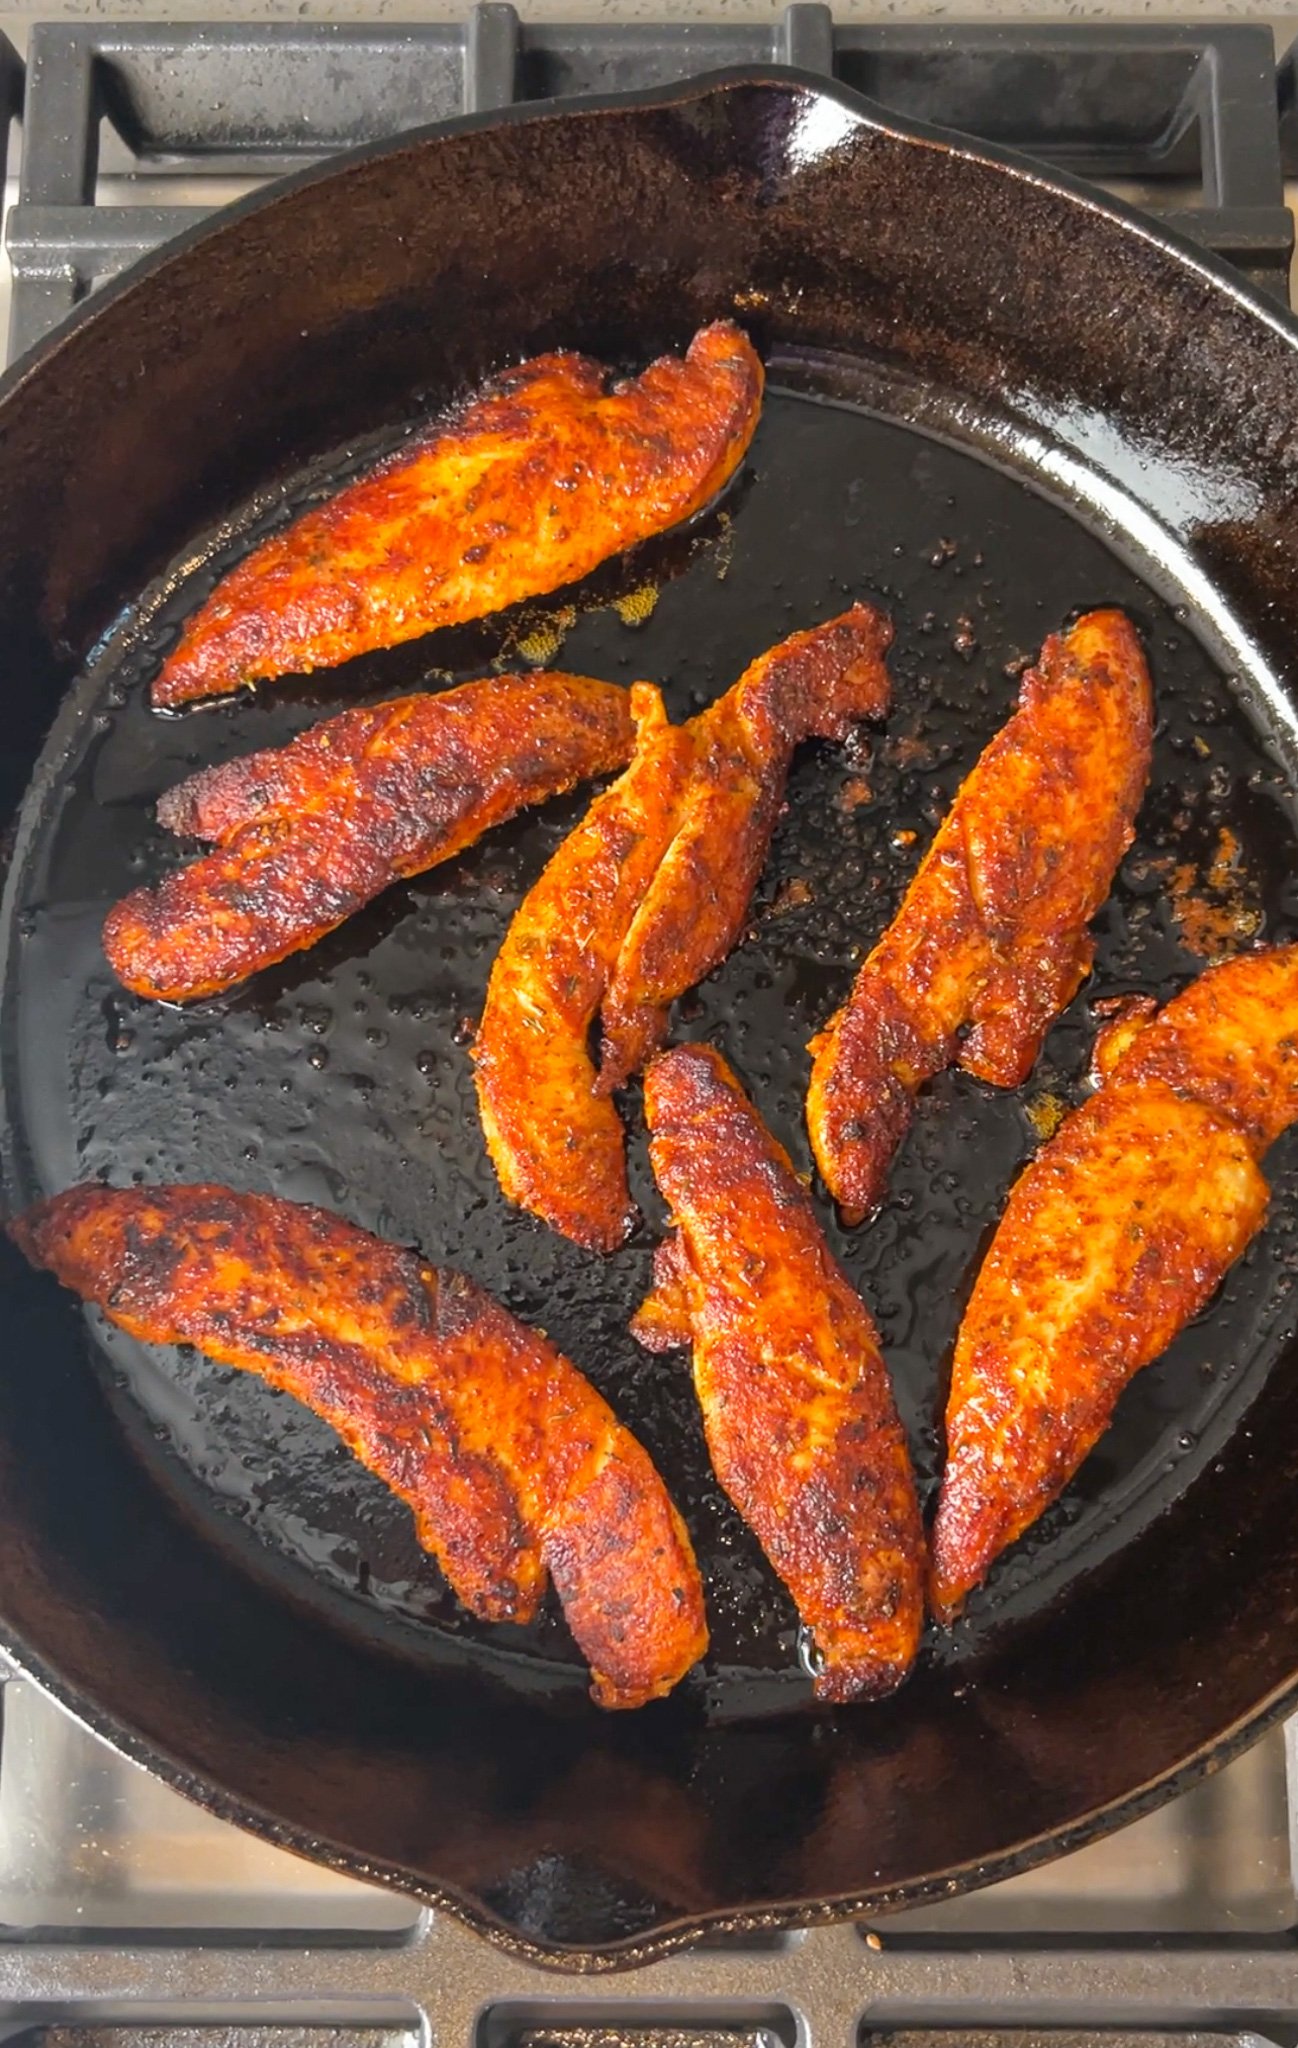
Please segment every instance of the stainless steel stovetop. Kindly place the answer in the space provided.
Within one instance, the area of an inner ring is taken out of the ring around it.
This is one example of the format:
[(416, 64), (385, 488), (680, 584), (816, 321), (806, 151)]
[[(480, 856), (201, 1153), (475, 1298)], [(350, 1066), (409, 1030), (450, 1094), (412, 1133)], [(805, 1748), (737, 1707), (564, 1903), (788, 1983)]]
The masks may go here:
[[(0, 2038), (110, 2048), (293, 2048), (434, 2041), (469, 2048), (798, 2048), (893, 2035), (897, 2048), (1071, 2048), (1083, 2041), (1298, 2042), (1298, 1723), (1270, 1735), (1216, 1778), (1110, 1839), (1005, 1884), (886, 1920), (877, 1931), (846, 1926), (704, 1944), (626, 1975), (578, 1977), (543, 1971), (499, 1952), (449, 1919), (276, 1850), (191, 1806), (81, 1729), (21, 1678), (4, 1683), (0, 1753)], [(1178, 220), (1283, 295), (1288, 249), (1273, 54), (1298, 40), (1298, 22), (1255, 15), (1247, 2), (1143, 6), (1139, 25), (1116, 28), (1103, 0), (1051, 7), (964, 0), (956, 27), (940, 0), (882, 5), (879, 26), (862, 6), (769, 8), (760, 0), (715, 0), (707, 18), (670, 0), (595, 0), (597, 19), (573, 26), (562, 0), (538, 0), (522, 28), (508, 6), (479, 7), (460, 23), (399, 26), (372, 0), (364, 35), (344, 0), (262, 0), (264, 22), (239, 25), (240, 0), (177, 0), (170, 26), (140, 20), (133, 0), (100, 11), (89, 0), (62, 0), (32, 22), (0, 13), (12, 61), (0, 49), (0, 115), (24, 105), (22, 171), (4, 184), (17, 291), (0, 265), (0, 327), (25, 345), (84, 292), (191, 219), (331, 146), (529, 91), (645, 81), (753, 56), (866, 70), (874, 88), (934, 73), (1005, 118), (996, 65), (1032, 35), (1034, 53), (1060, 65), (1147, 67), (1154, 96), (1134, 127), (1056, 149), (1029, 107), (1019, 140)], [(291, 103), (266, 86), (287, 51), (300, 84)], [(330, 74), (333, 105), (299, 88), (317, 58)], [(351, 62), (351, 91), (337, 104), (338, 57)], [(1290, 177), (1298, 177), (1298, 118), (1289, 118)]]

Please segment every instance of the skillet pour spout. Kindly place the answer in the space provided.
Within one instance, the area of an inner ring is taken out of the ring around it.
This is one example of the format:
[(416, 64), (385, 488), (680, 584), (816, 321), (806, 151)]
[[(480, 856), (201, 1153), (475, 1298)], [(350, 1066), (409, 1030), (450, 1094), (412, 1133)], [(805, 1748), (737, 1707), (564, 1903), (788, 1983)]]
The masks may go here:
[[(333, 1173), (352, 1219), (462, 1266), (569, 1350), (647, 1443), (690, 1522), (710, 1586), (715, 1661), (675, 1696), (614, 1727), (599, 1719), (551, 1621), (531, 1635), (471, 1627), (303, 1420), (187, 1360), (114, 1341), (0, 1245), (0, 1644), (89, 1726), (209, 1809), (304, 1854), (442, 1906), (517, 1953), (584, 1970), (640, 1964), (716, 1926), (867, 1916), (1003, 1877), (1119, 1826), (1224, 1761), (1298, 1700), (1298, 1387), (1283, 1236), (1267, 1236), (1209, 1314), (1125, 1401), (1105, 1465), (883, 1705), (814, 1709), (780, 1592), (710, 1489), (683, 1364), (639, 1362), (625, 1325), (649, 1283), (647, 1239), (599, 1266), (504, 1211), (480, 1153), (458, 1023), (479, 1001), (506, 916), (571, 821), (532, 820), (203, 1016), (118, 1011), (96, 936), (106, 906), (154, 855), (149, 807), (205, 747), (282, 744), (303, 704), (240, 704), (179, 724), (148, 715), (144, 688), (196, 596), (193, 561), (234, 557), (256, 512), (528, 354), (559, 346), (635, 367), (720, 318), (739, 320), (766, 358), (771, 396), (743, 478), (699, 526), (634, 565), (660, 599), (635, 641), (608, 605), (577, 612), (564, 659), (587, 674), (658, 679), (678, 720), (788, 631), (868, 597), (894, 615), (897, 706), (866, 777), (827, 748), (800, 755), (749, 941), (703, 990), (684, 1034), (722, 1041), (798, 1166), (807, 1039), (848, 987), (852, 951), (879, 928), (940, 808), (1013, 696), (1007, 669), (1080, 606), (1122, 605), (1150, 645), (1165, 739), (1133, 861), (1163, 859), (1177, 814), (1240, 836), (1270, 938), (1291, 937), (1279, 879), (1293, 870), (1284, 761), (1298, 731), (1298, 438), (1298, 329), (1215, 260), (1088, 190), (997, 151), (886, 119), (846, 88), (775, 69), (447, 123), (283, 181), (139, 265), (77, 312), (0, 385), (0, 631), (7, 693), (0, 810), (11, 834), (0, 1033), (0, 1150), (10, 1211), (81, 1177), (220, 1180), (316, 1201)], [(924, 1485), (932, 1488), (941, 1360), (977, 1248), (1031, 1142), (1019, 1103), (955, 1079), (898, 1164), (883, 1225), (833, 1243), (877, 1314)], [(1182, 986), (1196, 960), (1131, 868), (1099, 933), (1095, 990)], [(489, 668), (517, 619), (455, 644), (421, 643), (322, 690), (380, 692)], [(1083, 1071), (1091, 1029), (1085, 990), (1050, 1043), (1063, 1088)], [(1268, 1167), (1281, 1219), (1298, 1189), (1286, 1140)], [(366, 1107), (339, 1107), (357, 1075)]]

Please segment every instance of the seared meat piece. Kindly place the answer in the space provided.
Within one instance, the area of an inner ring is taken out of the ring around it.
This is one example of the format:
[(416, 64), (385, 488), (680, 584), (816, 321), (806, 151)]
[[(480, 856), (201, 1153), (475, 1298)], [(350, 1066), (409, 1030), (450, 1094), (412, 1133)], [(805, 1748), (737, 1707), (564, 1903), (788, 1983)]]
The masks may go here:
[(693, 754), (689, 777), (676, 803), (670, 838), (624, 938), (602, 1008), (601, 1093), (622, 1086), (660, 1044), (665, 1034), (669, 1005), (724, 960), (739, 936), (770, 845), (795, 746), (812, 737), (842, 740), (856, 720), (883, 718), (891, 697), (885, 658), (893, 633), (887, 617), (873, 607), (860, 603), (823, 625), (794, 634), (754, 661), (735, 685), (683, 729)]
[[(852, 720), (883, 715), (890, 693), (884, 658), (892, 632), (883, 614), (860, 603), (837, 619), (793, 636), (756, 660), (725, 696), (679, 729), (666, 725), (657, 695), (641, 685), (639, 736), (632, 764), (561, 847), (518, 911), (494, 967), (475, 1051), (479, 1099), (487, 1144), (506, 1194), (588, 1249), (612, 1250), (631, 1227), (620, 1120), (607, 1098), (661, 1042), (670, 1002), (710, 971), (736, 942), (769, 846), (794, 746), (810, 736), (842, 737)], [(604, 1037), (598, 1079), (587, 1051), (588, 1031), (602, 1003)]]
[(474, 1051), (478, 1100), (487, 1147), (506, 1195), (588, 1250), (609, 1252), (623, 1241), (635, 1217), (628, 1192), (621, 1122), (613, 1103), (599, 1095), (587, 1038), (629, 924), (670, 838), (677, 800), (691, 766), (686, 730), (667, 724), (659, 692), (649, 684), (636, 684), (632, 692), (639, 732), (634, 760), (618, 781), (596, 798), (583, 822), (567, 837), (518, 909), (494, 964)]
[(654, 1171), (676, 1227), (657, 1256), (655, 1288), (632, 1324), (635, 1335), (652, 1350), (689, 1343), (711, 1461), (724, 1488), (754, 1530), (813, 1638), (818, 1696), (832, 1701), (881, 1696), (902, 1683), (915, 1657), (923, 1624), (924, 1537), (909, 1456), (872, 1319), (829, 1252), (809, 1196), (718, 1052), (695, 1044), (661, 1054), (645, 1071), (645, 1098)]
[(1203, 1308), (1264, 1221), (1269, 1191), (1258, 1165), (1271, 1142), (1298, 1116), (1298, 945), (1247, 955), (1211, 968), (1148, 1023), (1137, 1007), (1109, 1028), (1100, 1049), (1101, 1090), (1071, 1116), (1018, 1179), (979, 1275), (958, 1336), (947, 1413), (948, 1458), (933, 1535), (932, 1602), (938, 1616), (950, 1620), (999, 1555), (1057, 1498), (1107, 1427), (1122, 1389)]
[(1096, 611), (1044, 645), (1039, 666), (1024, 677), (1018, 710), (984, 752), (961, 787), (892, 923), (864, 962), (846, 1004), (815, 1039), (807, 1111), (813, 1150), (826, 1185), (852, 1221), (878, 1207), (894, 1150), (909, 1126), (915, 1092), (953, 1060), (980, 1078), (1004, 1087), (1020, 1084), (1031, 1070), (1047, 1030), (1088, 973), (1094, 949), (1087, 927), (1108, 893), (1148, 779), (1152, 736), (1151, 686), (1140, 642), (1123, 613)]
[(550, 1573), (575, 1638), (591, 1663), (594, 1697), (605, 1707), (633, 1707), (670, 1691), (707, 1647), (702, 1589), (689, 1538), (649, 1457), (578, 1370), (540, 1333), (524, 1326), (468, 1279), (430, 1266), (324, 1210), (205, 1184), (117, 1190), (87, 1184), (42, 1203), (10, 1226), (19, 1247), (128, 1332), (150, 1342), (191, 1343), (215, 1360), (255, 1372), (313, 1408), (413, 1510), (419, 1541), (438, 1561), (461, 1601), (483, 1619), (525, 1621), (534, 1614)]
[(168, 708), (231, 691), (250, 681), (324, 667), (482, 616), (581, 579), (605, 559), (689, 518), (713, 498), (740, 464), (758, 422), (763, 386), (761, 364), (741, 330), (723, 321), (698, 332), (684, 357), (662, 357), (634, 379), (611, 382), (601, 365), (571, 352), (540, 356), (507, 372), (361, 477), (263, 543), (222, 580), (192, 619), (153, 687), (153, 703)]
[(175, 1001), (214, 994), (321, 938), (397, 879), (415, 874), (459, 852), (519, 810), (620, 765), (630, 752), (633, 728), (627, 692), (607, 683), (564, 674), (532, 673), (483, 679), (437, 695), (415, 695), (349, 711), (314, 726), (283, 749), (262, 751), (201, 772), (163, 795), (157, 815), (170, 830), (214, 840), (218, 850), (167, 877), (156, 889), (136, 889), (110, 912), (104, 928), (104, 951), (121, 982), (143, 996)]

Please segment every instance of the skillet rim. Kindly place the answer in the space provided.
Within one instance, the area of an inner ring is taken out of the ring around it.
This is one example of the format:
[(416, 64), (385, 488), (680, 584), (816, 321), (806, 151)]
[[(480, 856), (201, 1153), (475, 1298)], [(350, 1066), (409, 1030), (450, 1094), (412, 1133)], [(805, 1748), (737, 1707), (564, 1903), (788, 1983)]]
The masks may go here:
[(968, 1860), (899, 1886), (783, 1900), (762, 1906), (671, 1916), (650, 1932), (591, 1947), (539, 1941), (499, 1918), (481, 1899), (450, 1884), (434, 1885), (387, 1859), (369, 1858), (274, 1815), (255, 1801), (229, 1794), (160, 1745), (139, 1738), (111, 1714), (85, 1701), (35, 1654), (19, 1650), (4, 1618), (0, 1615), (0, 1648), (12, 1673), (36, 1685), (79, 1725), (215, 1818), (238, 1827), (273, 1846), (356, 1880), (379, 1884), (435, 1912), (445, 1912), (513, 1958), (557, 1972), (604, 1976), (653, 1964), (703, 1939), (763, 1932), (790, 1933), (818, 1925), (861, 1922), (985, 1888), (1036, 1869), (1109, 1836), (1182, 1795), (1235, 1760), (1298, 1706), (1298, 1672), (1215, 1738), (1121, 1798), (1098, 1806), (1063, 1827), (1031, 1836), (995, 1856)]
[[(1000, 1882), (1100, 1839), (1178, 1796), (1237, 1756), (1298, 1705), (1298, 1652), (1291, 1675), (1248, 1712), (1132, 1791), (1003, 1851), (889, 1888), (781, 1900), (770, 1905), (667, 1917), (650, 1932), (591, 1947), (541, 1941), (524, 1935), (490, 1910), (481, 1899), (450, 1884), (435, 1885), (395, 1863), (370, 1858), (281, 1818), (245, 1796), (230, 1794), (163, 1745), (143, 1738), (54, 1670), (0, 1612), (0, 1650), (15, 1673), (31, 1681), (88, 1731), (216, 1817), (336, 1871), (390, 1888), (458, 1920), (521, 1961), (596, 1975), (646, 1965), (706, 1936), (771, 1931), (870, 1917)], [(1298, 355), (1298, 319), (1211, 251), (1081, 179), (1002, 146), (890, 113), (867, 95), (826, 75), (779, 64), (744, 64), (716, 69), (653, 88), (513, 103), (509, 107), (431, 122), (288, 173), (182, 231), (89, 295), (0, 376), (0, 435), (9, 402), (44, 372), (81, 328), (198, 244), (238, 230), (243, 220), (366, 163), (417, 151), (444, 139), (503, 127), (678, 106), (756, 87), (780, 88), (839, 105), (863, 127), (899, 141), (991, 167), (1018, 185), (1051, 193), (1152, 246), (1257, 320)]]
[(667, 85), (627, 91), (516, 102), (505, 108), (448, 118), (404, 131), (401, 135), (340, 152), (299, 170), (274, 177), (265, 187), (215, 210), (92, 291), (0, 376), (0, 408), (54, 357), (71, 336), (143, 281), (205, 239), (237, 229), (244, 218), (269, 209), (305, 189), (357, 167), (444, 139), (503, 127), (677, 105), (751, 86), (784, 86), (834, 101), (866, 126), (908, 144), (939, 150), (970, 162), (993, 165), (1020, 184), (1061, 194), (1087, 211), (1108, 218), (1204, 278), (1298, 349), (1298, 313), (1283, 308), (1224, 258), (1082, 178), (1037, 163), (1026, 154), (943, 127), (894, 115), (866, 94), (824, 75), (775, 63), (720, 67)]

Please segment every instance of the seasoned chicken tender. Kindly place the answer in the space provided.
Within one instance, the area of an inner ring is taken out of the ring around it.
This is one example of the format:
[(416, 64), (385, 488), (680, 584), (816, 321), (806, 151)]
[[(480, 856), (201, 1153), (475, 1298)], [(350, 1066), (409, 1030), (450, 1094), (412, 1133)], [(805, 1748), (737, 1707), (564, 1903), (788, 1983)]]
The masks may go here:
[(866, 959), (845, 1005), (812, 1042), (814, 1061), (807, 1101), (808, 1128), (820, 1173), (850, 1221), (879, 1207), (893, 1153), (909, 1125), (916, 1091), (953, 1060), (977, 1077), (1006, 1088), (1023, 1082), (1035, 1062), (1046, 1032), (1088, 973), (1094, 949), (1087, 927), (1108, 894), (1147, 783), (1152, 745), (1152, 694), (1139, 638), (1122, 612), (1090, 612), (1063, 636), (1051, 636), (1022, 684), (1019, 707), (962, 784), (892, 923)]
[(87, 1184), (42, 1203), (10, 1226), (23, 1251), (138, 1339), (194, 1345), (214, 1360), (253, 1371), (324, 1417), (358, 1458), (413, 1509), (419, 1542), (436, 1558), (463, 1603), (483, 1619), (525, 1621), (533, 1615), (550, 1575), (573, 1634), (591, 1664), (594, 1696), (605, 1707), (633, 1707), (668, 1692), (702, 1654), (707, 1640), (701, 1584), (687, 1533), (645, 1451), (576, 1368), (542, 1334), (523, 1325), (467, 1278), (438, 1269), (323, 1210), (210, 1185), (115, 1189)]
[(607, 558), (689, 518), (716, 495), (742, 461), (760, 415), (764, 372), (750, 343), (735, 325), (722, 321), (698, 332), (684, 357), (663, 356), (636, 378), (613, 382), (600, 364), (572, 352), (539, 356), (503, 374), (380, 464), (258, 546), (220, 584), (192, 618), (153, 686), (152, 703), (164, 709), (231, 692), (247, 682), (324, 667), (478, 618), (581, 579)]
[(813, 1640), (817, 1695), (833, 1702), (884, 1695), (902, 1682), (914, 1661), (923, 1625), (924, 1537), (909, 1456), (872, 1319), (829, 1251), (808, 1195), (720, 1054), (697, 1044), (661, 1054), (645, 1070), (645, 1102), (653, 1168), (676, 1228), (658, 1253), (654, 1289), (631, 1326), (651, 1350), (689, 1343), (708, 1447), (718, 1477), (787, 1587)]
[(631, 693), (639, 729), (635, 757), (623, 776), (595, 800), (583, 821), (565, 840), (515, 914), (492, 971), (474, 1050), (476, 1086), (485, 1141), (505, 1195), (586, 1249), (608, 1253), (624, 1240), (636, 1216), (628, 1191), (621, 1121), (612, 1102), (599, 1095), (587, 1040), (628, 926), (670, 839), (677, 803), (693, 759), (687, 732), (668, 723), (657, 688), (637, 683)]
[(1121, 1391), (1208, 1301), (1265, 1220), (1268, 1192), (1259, 1164), (1270, 1143), (1298, 1117), (1298, 946), (1250, 954), (1213, 967), (1147, 1023), (1138, 1008), (1112, 1028), (1099, 1057), (1103, 1086), (1061, 1128), (1017, 1181), (976, 1283), (957, 1340), (947, 1412), (947, 1462), (932, 1539), (932, 1604), (939, 1617), (950, 1620), (995, 1560), (1057, 1498), (1107, 1427)]
[(671, 837), (622, 943), (602, 1008), (601, 1093), (621, 1086), (663, 1041), (670, 1004), (724, 960), (738, 938), (769, 849), (794, 748), (811, 737), (842, 740), (856, 721), (883, 718), (891, 698), (885, 658), (893, 633), (885, 614), (860, 602), (836, 619), (794, 634), (754, 661), (735, 685), (684, 729), (693, 753), (689, 778), (678, 799)]
[[(670, 1002), (722, 961), (740, 933), (780, 808), (793, 749), (803, 738), (843, 736), (852, 720), (883, 715), (890, 693), (884, 658), (892, 633), (885, 615), (861, 603), (824, 625), (796, 634), (755, 661), (726, 695), (679, 729), (667, 726), (657, 693), (639, 685), (639, 734), (633, 762), (563, 845), (517, 912), (493, 970), (474, 1055), (484, 1135), (506, 1195), (585, 1247), (608, 1252), (623, 1240), (635, 1218), (627, 1192), (622, 1127), (608, 1095), (637, 1069), (663, 1038)], [(602, 1006), (603, 1040), (598, 1077), (586, 1041)]]
[(104, 927), (104, 949), (118, 979), (141, 996), (174, 1001), (212, 995), (325, 936), (393, 882), (452, 857), (519, 810), (620, 765), (630, 753), (633, 729), (628, 693), (616, 686), (577, 676), (543, 672), (486, 678), (439, 694), (409, 696), (327, 718), (278, 750), (264, 750), (200, 772), (162, 796), (158, 818), (170, 831), (212, 840), (218, 849), (168, 876), (156, 888), (135, 890), (112, 909)]

